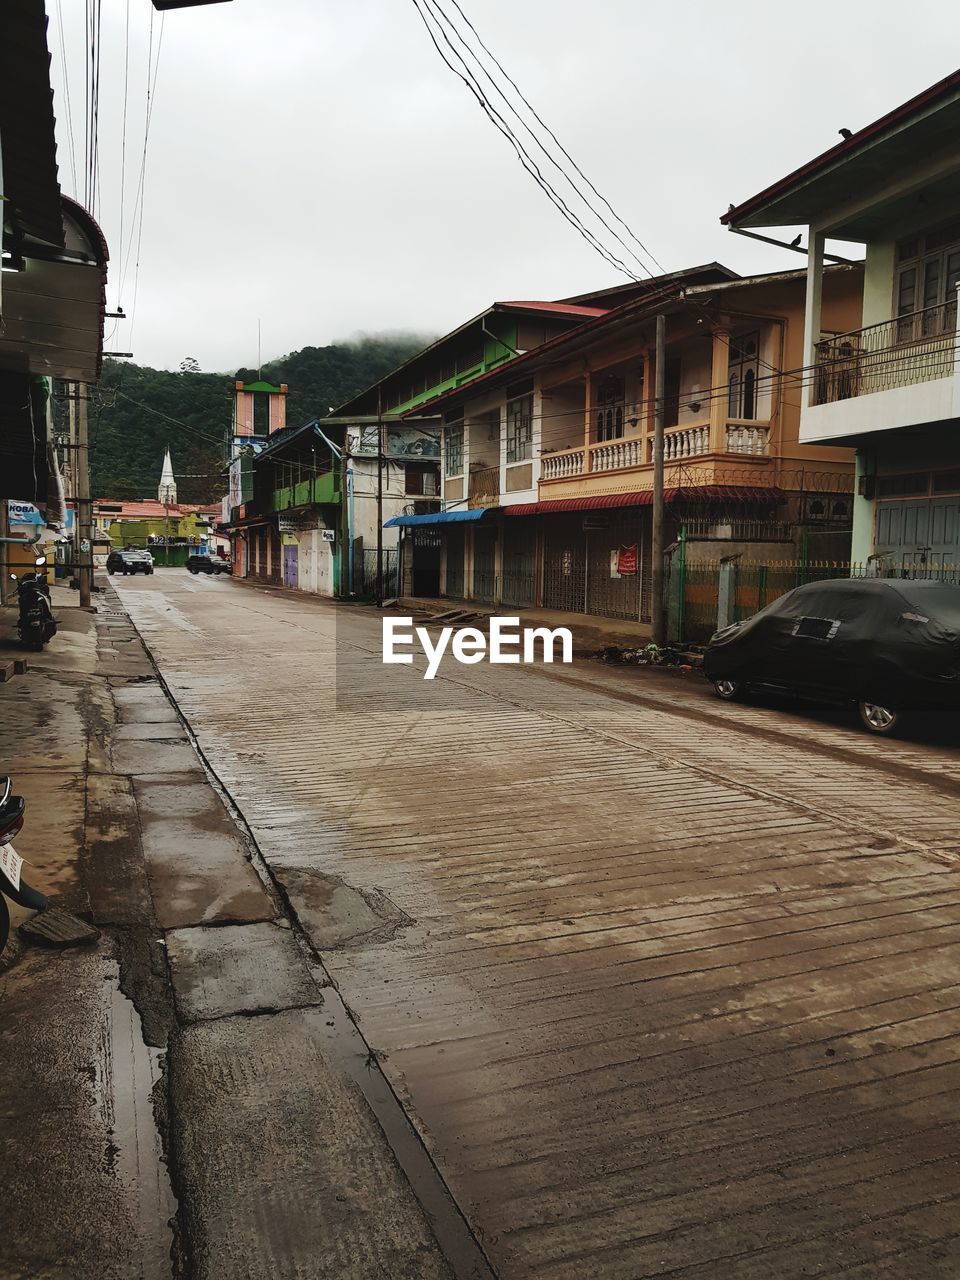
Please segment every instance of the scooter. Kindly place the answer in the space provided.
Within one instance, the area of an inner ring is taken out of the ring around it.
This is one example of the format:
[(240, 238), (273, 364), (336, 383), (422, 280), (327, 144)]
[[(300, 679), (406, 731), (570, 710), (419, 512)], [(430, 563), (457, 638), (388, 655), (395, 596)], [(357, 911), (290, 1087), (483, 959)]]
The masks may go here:
[(15, 574), (9, 575), (17, 584), (19, 614), (17, 628), (21, 642), (25, 647), (38, 651), (57, 633), (57, 623), (52, 611), (50, 600), (50, 591), (43, 569), (47, 562), (45, 556), (38, 556), (35, 561), (35, 569), (18, 578)]
[(26, 801), (24, 797), (12, 794), (12, 779), (0, 775), (0, 856), (0, 955), (5, 948), (9, 932), (10, 919), (6, 898), (26, 908), (41, 911), (47, 908), (48, 904), (46, 897), (28, 885), (21, 874), (22, 861), (10, 842), (23, 826)]

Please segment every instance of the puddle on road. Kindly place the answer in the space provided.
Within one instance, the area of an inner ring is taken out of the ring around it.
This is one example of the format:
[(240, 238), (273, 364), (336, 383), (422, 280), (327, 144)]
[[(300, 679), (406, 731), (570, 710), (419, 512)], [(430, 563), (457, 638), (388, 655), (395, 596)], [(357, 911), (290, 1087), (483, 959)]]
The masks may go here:
[(106, 1128), (111, 1135), (110, 1154), (113, 1172), (125, 1190), (141, 1251), (137, 1280), (169, 1280), (173, 1273), (173, 1223), (177, 1210), (159, 1132), (155, 1098), (164, 1106), (163, 1051), (148, 1047), (144, 1042), (140, 1017), (132, 1002), (117, 988), (112, 992), (109, 1025), (109, 1043), (104, 1043), (99, 1085), (102, 1090), (101, 1105)]

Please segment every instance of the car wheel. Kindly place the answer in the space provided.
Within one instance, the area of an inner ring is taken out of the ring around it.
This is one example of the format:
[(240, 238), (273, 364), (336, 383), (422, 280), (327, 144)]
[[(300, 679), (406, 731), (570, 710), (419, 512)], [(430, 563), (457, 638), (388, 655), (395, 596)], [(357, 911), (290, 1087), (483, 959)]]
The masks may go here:
[(188, 571), (195, 576), (199, 571), (196, 567), (188, 567)]
[(721, 678), (713, 681), (714, 690), (718, 697), (726, 701), (736, 701), (742, 699), (747, 691), (747, 687), (743, 682), (727, 678)]
[(883, 704), (867, 700), (861, 700), (858, 704), (858, 709), (862, 724), (871, 733), (889, 736), (895, 734), (902, 725), (902, 715), (897, 711)]

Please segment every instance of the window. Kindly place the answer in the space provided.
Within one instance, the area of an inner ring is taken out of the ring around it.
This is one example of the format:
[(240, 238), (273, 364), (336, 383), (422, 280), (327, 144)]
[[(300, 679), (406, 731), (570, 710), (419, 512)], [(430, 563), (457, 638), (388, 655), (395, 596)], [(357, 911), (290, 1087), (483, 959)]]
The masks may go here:
[(269, 436), (270, 400), (269, 393), (259, 392), (253, 392), (253, 436)]
[(896, 315), (901, 321), (897, 334), (898, 341), (910, 341), (920, 337), (947, 332), (956, 327), (956, 292), (960, 277), (960, 224), (952, 224), (934, 231), (899, 242), (897, 246)]
[(929, 472), (921, 473), (907, 473), (879, 476), (877, 480), (876, 489), (879, 497), (902, 497), (927, 495), (929, 490)]
[(532, 457), (533, 389), (532, 381), (519, 382), (507, 387), (506, 461), (510, 463), (523, 461)]
[(475, 342), (460, 352), (456, 360), (456, 372), (461, 373), (474, 369), (483, 363), (483, 342)]
[(760, 339), (759, 330), (748, 334), (731, 337), (729, 347), (729, 370), (728, 415), (732, 419), (753, 420), (757, 415), (757, 383)]
[(602, 379), (598, 384), (596, 400), (597, 404), (595, 420), (596, 430), (596, 440), (600, 442), (622, 438), (624, 431), (624, 411), (625, 385), (623, 377), (609, 376)]
[(463, 413), (462, 409), (451, 411), (444, 415), (443, 443), (445, 464), (445, 475), (449, 477), (461, 475), (463, 470), (464, 432)]
[(430, 464), (408, 462), (404, 464), (405, 468), (405, 493), (412, 496), (433, 497), (437, 496), (439, 488), (437, 470), (435, 466)]

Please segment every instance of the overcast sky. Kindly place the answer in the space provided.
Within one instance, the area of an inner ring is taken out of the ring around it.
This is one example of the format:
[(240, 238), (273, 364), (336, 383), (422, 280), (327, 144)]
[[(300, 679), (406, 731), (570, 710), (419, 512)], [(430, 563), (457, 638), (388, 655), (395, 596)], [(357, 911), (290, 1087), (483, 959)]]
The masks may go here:
[[(133, 351), (138, 363), (175, 368), (190, 354), (208, 371), (256, 364), (258, 318), (264, 359), (364, 332), (404, 329), (439, 335), (496, 300), (554, 298), (625, 281), (558, 214), (430, 43), (412, 0), (241, 0), (155, 15), (149, 0), (103, 0), (101, 61), (98, 214), (110, 247), (109, 305), (121, 304), (133, 320), (108, 329), (107, 350)], [(944, 0), (866, 0), (788, 5), (776, 0), (653, 2), (649, 0), (459, 0), (480, 34), (597, 188), (669, 271), (715, 259), (741, 272), (798, 267), (804, 259), (733, 236), (718, 225), (719, 214), (838, 141), (839, 127), (858, 129), (955, 69), (960, 12)], [(83, 196), (84, 6), (80, 0), (47, 0), (62, 189)], [(142, 156), (151, 14), (159, 62), (146, 161), (139, 274), (135, 269), (140, 222), (135, 211)], [(75, 186), (61, 66), (61, 17), (74, 130)], [(122, 147), (125, 61), (128, 69), (126, 147)]]

